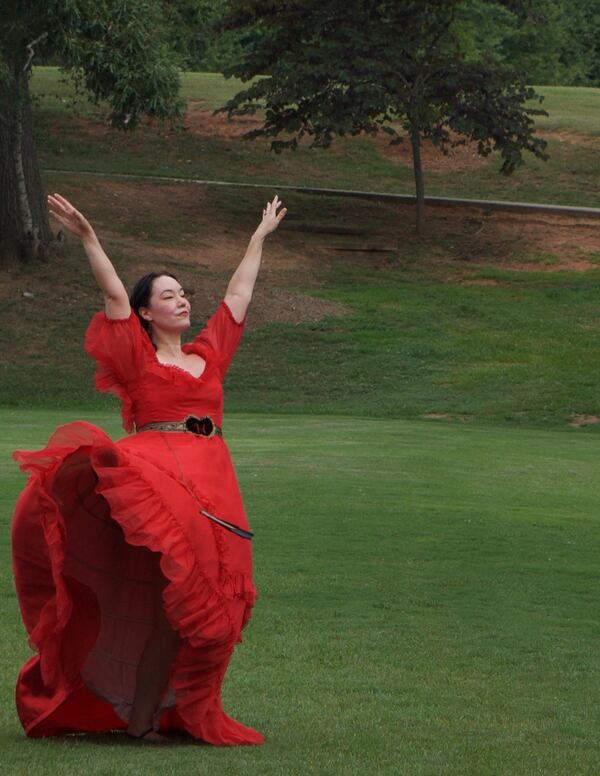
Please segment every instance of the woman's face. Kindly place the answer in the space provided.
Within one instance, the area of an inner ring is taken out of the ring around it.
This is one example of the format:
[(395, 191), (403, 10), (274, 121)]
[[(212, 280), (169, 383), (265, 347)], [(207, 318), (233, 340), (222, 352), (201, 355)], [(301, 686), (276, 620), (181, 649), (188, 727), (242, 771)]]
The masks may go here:
[(186, 297), (183, 289), (177, 280), (169, 276), (163, 275), (154, 279), (148, 306), (139, 308), (140, 315), (146, 320), (150, 321), (153, 327), (168, 330), (182, 331), (190, 327), (190, 303)]

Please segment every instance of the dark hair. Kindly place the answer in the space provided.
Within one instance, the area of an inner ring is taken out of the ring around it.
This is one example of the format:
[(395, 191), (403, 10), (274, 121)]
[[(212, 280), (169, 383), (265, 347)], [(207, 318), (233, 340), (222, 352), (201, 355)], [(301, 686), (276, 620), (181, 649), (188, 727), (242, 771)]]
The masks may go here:
[(161, 272), (152, 272), (145, 275), (137, 281), (130, 295), (129, 299), (130, 305), (140, 321), (142, 326), (151, 338), (150, 322), (140, 316), (139, 311), (140, 307), (148, 307), (152, 291), (153, 283), (156, 278), (164, 276), (169, 276), (179, 282), (177, 278), (171, 273), (167, 271)]

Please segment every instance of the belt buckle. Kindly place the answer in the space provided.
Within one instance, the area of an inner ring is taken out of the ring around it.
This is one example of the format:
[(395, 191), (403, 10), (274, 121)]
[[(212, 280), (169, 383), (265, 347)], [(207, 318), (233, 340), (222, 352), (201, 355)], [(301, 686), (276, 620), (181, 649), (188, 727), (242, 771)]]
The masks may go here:
[(209, 438), (214, 436), (216, 432), (216, 427), (214, 422), (210, 416), (203, 416), (202, 418), (198, 418), (195, 416), (188, 416), (185, 420), (186, 430), (197, 435), (202, 435)]

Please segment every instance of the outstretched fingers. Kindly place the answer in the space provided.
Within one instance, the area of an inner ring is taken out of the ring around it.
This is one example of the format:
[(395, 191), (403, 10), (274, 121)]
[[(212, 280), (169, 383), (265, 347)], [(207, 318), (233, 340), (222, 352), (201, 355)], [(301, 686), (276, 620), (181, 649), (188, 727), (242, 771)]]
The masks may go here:
[(282, 207), (282, 202), (276, 194), (271, 201), (267, 202), (262, 212), (263, 218), (262, 225), (265, 232), (267, 234), (275, 230), (287, 213), (287, 209)]
[(75, 211), (75, 209), (68, 200), (56, 192), (54, 195), (50, 195), (48, 199), (54, 199), (63, 207), (68, 211)]
[(87, 233), (92, 231), (90, 225), (82, 214), (74, 208), (67, 199), (56, 193), (48, 196), (49, 213), (63, 226), (70, 232), (78, 237), (82, 238)]
[(263, 210), (263, 215), (273, 215), (277, 214), (277, 210), (281, 207), (282, 203), (276, 194), (272, 201), (267, 202), (265, 207)]
[(64, 218), (69, 218), (78, 220), (82, 220), (82, 215), (72, 206), (70, 202), (60, 195), (55, 193), (54, 195), (48, 195), (48, 203), (51, 214), (58, 218), (59, 214)]
[(63, 217), (67, 216), (69, 211), (66, 208), (55, 196), (48, 196), (48, 203), (49, 209), (52, 215), (56, 217), (63, 216)]

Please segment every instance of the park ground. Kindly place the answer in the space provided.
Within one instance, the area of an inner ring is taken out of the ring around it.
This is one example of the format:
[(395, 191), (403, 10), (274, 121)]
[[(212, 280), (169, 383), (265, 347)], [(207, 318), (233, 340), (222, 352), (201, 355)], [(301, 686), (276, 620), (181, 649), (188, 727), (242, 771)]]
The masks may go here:
[[(223, 773), (262, 776), (380, 776), (570, 776), (600, 773), (600, 673), (597, 668), (600, 627), (597, 615), (600, 487), (596, 436), (549, 430), (490, 428), (455, 423), (232, 413), (227, 420), (227, 434), (255, 535), (255, 577), (260, 593), (255, 614), (226, 677), (224, 702), (227, 712), (266, 733), (264, 747), (220, 750), (192, 744), (150, 751), (114, 734), (25, 742), (12, 705), (14, 673), (28, 653), (7, 567), (1, 586), (7, 612), (2, 653), (2, 723), (0, 727), (5, 772), (21, 776), (98, 774), (120, 776)], [(0, 502), (6, 515), (23, 480), (7, 457), (14, 447), (38, 447), (56, 425), (81, 417), (73, 410), (2, 411)], [(85, 418), (119, 436), (115, 413), (89, 411)]]
[[(598, 572), (600, 483), (596, 475), (600, 408), (598, 369), (600, 220), (430, 207), (425, 237), (414, 238), (412, 208), (396, 204), (286, 193), (289, 216), (269, 242), (245, 340), (228, 377), (226, 430), (256, 538), (256, 576), (261, 595), (253, 622), (228, 674), (224, 702), (233, 715), (267, 733), (267, 746), (249, 750), (216, 750), (192, 745), (157, 753), (106, 736), (25, 743), (11, 704), (14, 673), (28, 654), (10, 577), (7, 524), (23, 478), (9, 458), (11, 449), (41, 447), (56, 424), (84, 417), (119, 436), (115, 401), (91, 393), (92, 366), (81, 350), (86, 323), (101, 301), (79, 249), (71, 241), (48, 263), (0, 268), (3, 423), (0, 502), (3, 507), (3, 594), (9, 613), (3, 669), (2, 735), (13, 774), (62, 773), (131, 773), (325, 774), (569, 776), (600, 773)], [(188, 102), (184, 133), (152, 124), (127, 137), (102, 127), (96, 109), (83, 105), (75, 118), (65, 111), (66, 88), (49, 68), (40, 72), (39, 145), (47, 190), (63, 192), (89, 216), (126, 282), (157, 266), (175, 272), (192, 295), (196, 329), (215, 308), (266, 198), (280, 184), (331, 186), (409, 193), (411, 172), (406, 151), (369, 139), (346, 139), (330, 151), (274, 157), (266, 147), (241, 140), (242, 124), (211, 113), (232, 87), (212, 76), (188, 76), (183, 86)], [(497, 174), (497, 159), (480, 161), (469, 148), (458, 148), (448, 158), (426, 155), (429, 194), (600, 206), (600, 90), (549, 89), (541, 131), (550, 140), (551, 162), (530, 162), (508, 181)], [(265, 183), (265, 191), (116, 177), (122, 173)]]

